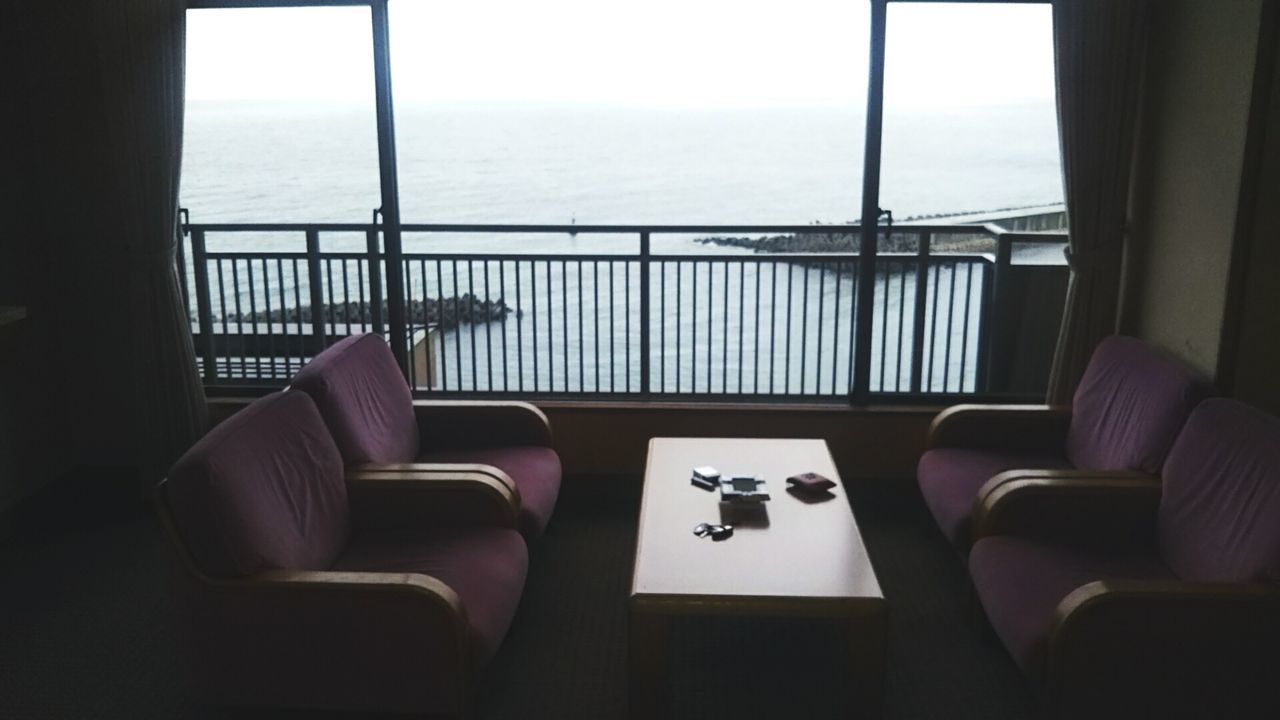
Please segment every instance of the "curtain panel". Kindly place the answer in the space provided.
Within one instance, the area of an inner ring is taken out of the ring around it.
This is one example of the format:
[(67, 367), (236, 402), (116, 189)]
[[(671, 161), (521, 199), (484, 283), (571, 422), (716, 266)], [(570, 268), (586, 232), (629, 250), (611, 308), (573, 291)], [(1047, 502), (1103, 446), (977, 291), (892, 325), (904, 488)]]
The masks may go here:
[(1116, 332), (1121, 289), (1129, 189), (1149, 15), (1148, 0), (1053, 0), (1053, 26), (1060, 141), (1069, 234), (1068, 260), (1071, 269), (1063, 318), (1049, 379), (1047, 402), (1054, 404), (1068, 403), (1095, 347), (1101, 339)]
[(207, 419), (205, 399), (197, 368), (187, 312), (182, 303), (175, 259), (178, 238), (178, 196), (181, 167), (184, 104), (185, 4), (184, 0), (97, 0), (84, 6), (84, 12), (91, 13), (103, 101), (102, 131), (106, 139), (105, 164), (109, 214), (96, 240), (121, 261), (113, 264), (121, 276), (113, 280), (126, 310), (122, 348), (129, 359), (126, 369), (132, 435), (136, 439), (135, 462), (144, 472), (143, 482), (155, 481), (203, 433)]

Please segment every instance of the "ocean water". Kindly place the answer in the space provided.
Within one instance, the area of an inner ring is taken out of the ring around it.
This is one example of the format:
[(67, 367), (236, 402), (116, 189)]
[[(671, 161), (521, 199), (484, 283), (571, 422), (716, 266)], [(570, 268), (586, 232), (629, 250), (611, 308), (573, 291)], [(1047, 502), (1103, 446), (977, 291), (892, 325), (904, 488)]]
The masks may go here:
[[(413, 223), (758, 224), (841, 223), (860, 217), (864, 119), (859, 109), (837, 106), (719, 109), (474, 104), (397, 107), (396, 136), (402, 221)], [(181, 199), (195, 222), (367, 222), (380, 203), (375, 118), (371, 107), (311, 104), (196, 102), (188, 106)], [(1055, 117), (1051, 103), (911, 110), (885, 116), (880, 204), (899, 217), (1057, 203), (1062, 197)]]
[[(402, 221), (409, 223), (744, 224), (842, 223), (857, 220), (861, 203), (863, 115), (854, 108), (806, 106), (744, 109), (699, 109), (489, 104), (397, 107), (396, 136)], [(504, 321), (437, 333), (430, 341), (437, 389), (607, 392), (639, 389), (639, 267), (623, 258), (588, 261), (520, 260), (519, 253), (625, 255), (639, 249), (635, 235), (404, 234), (405, 252), (425, 255), (407, 263), (408, 293), (413, 298), (447, 298), (469, 292), (519, 309)], [(697, 244), (690, 235), (654, 235), (653, 252), (702, 258), (653, 268), (650, 387), (669, 392), (842, 394), (847, 392), (855, 294), (852, 267), (816, 267), (745, 259), (739, 250)], [(375, 119), (370, 107), (267, 103), (189, 104), (181, 197), (194, 222), (369, 222), (380, 201)], [(1055, 120), (1051, 104), (917, 109), (885, 116), (880, 204), (901, 218), (1055, 203), (1062, 200)], [(922, 298), (935, 318), (922, 340), (926, 389), (974, 390), (979, 321), (976, 309), (986, 282), (978, 264), (958, 262), (936, 267)], [(912, 364), (916, 278), (907, 266), (885, 265), (876, 278), (872, 385), (881, 390), (905, 390)], [(286, 266), (228, 259), (219, 263), (224, 293), (213, 314), (220, 319), (273, 297), (288, 308), (309, 296), (308, 278)], [(210, 233), (211, 251), (302, 251), (302, 233)], [(367, 269), (354, 260), (332, 267), (323, 293), (327, 299), (369, 301)], [(320, 238), (325, 251), (364, 251), (363, 233), (328, 233)], [(431, 253), (488, 253), (508, 256), (485, 263), (430, 258)]]

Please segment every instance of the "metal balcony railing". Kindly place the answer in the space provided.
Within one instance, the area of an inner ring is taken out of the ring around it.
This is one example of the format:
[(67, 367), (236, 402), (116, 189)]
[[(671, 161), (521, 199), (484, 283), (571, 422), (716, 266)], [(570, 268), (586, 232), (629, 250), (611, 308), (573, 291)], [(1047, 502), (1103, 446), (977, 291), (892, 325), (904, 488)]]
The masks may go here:
[[(380, 245), (382, 228), (375, 224), (191, 224), (179, 259), (201, 370), (210, 390), (279, 387), (315, 354), (348, 334), (370, 331), (403, 337), (408, 351), (404, 370), (416, 393), (425, 395), (614, 398), (843, 400), (857, 389), (854, 365), (860, 350), (870, 363), (867, 393), (887, 399), (989, 394), (992, 335), (1016, 244), (1064, 244), (1062, 233), (1010, 233), (991, 225), (904, 225), (882, 231), (875, 263), (872, 312), (858, 312), (862, 256), (856, 250), (859, 226), (684, 226), (400, 225), (406, 247), (429, 247), (445, 236), (454, 244), (497, 236), (538, 246), (538, 237), (572, 234), (584, 246), (600, 240), (600, 252), (403, 252), (399, 270), (404, 297), (388, 298), (388, 257)], [(803, 239), (798, 244), (819, 252), (761, 252), (710, 245), (696, 253), (652, 252), (654, 239), (762, 234)], [(265, 234), (302, 240), (300, 251), (209, 250), (209, 239), (235, 237), (240, 248)], [(860, 317), (873, 323), (870, 348), (854, 347)], [(624, 237), (635, 238), (630, 249), (619, 243)]]

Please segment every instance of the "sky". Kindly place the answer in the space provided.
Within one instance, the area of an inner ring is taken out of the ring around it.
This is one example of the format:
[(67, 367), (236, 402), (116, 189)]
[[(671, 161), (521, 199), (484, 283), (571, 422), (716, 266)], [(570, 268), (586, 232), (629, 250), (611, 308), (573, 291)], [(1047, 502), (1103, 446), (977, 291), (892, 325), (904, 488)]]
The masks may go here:
[[(397, 103), (472, 102), (602, 103), (665, 106), (722, 107), (807, 103), (862, 106), (865, 102), (869, 36), (869, 4), (861, 0), (541, 0), (390, 0), (393, 93)], [(191, 10), (187, 15), (187, 98), (194, 101), (268, 100), (373, 103), (371, 23), (367, 7)], [(1052, 100), (1053, 80), (1049, 5), (953, 4), (890, 4), (887, 28), (885, 91), (887, 109)]]

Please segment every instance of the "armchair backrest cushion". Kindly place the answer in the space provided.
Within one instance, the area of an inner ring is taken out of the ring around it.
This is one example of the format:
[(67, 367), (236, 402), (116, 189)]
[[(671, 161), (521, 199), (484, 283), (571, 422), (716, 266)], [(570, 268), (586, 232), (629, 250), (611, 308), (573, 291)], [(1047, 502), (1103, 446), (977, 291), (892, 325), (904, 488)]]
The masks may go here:
[(319, 354), (296, 375), (291, 384), (292, 388), (310, 395), (319, 409), (346, 463), (385, 463), (412, 462), (418, 455), (419, 439), (411, 392), (385, 340), (377, 334), (368, 333), (343, 339)]
[(164, 485), (164, 497), (179, 535), (199, 570), (213, 577), (240, 577), (268, 569), (320, 570), (328, 568), (348, 542), (350, 528), (349, 510), (342, 460), (312, 400), (302, 393), (280, 392), (261, 398), (214, 428), (177, 462)]
[(1065, 447), (1067, 458), (1075, 468), (1086, 470), (1138, 470), (1150, 473), (1159, 472), (1172, 445), (1192, 409), (1213, 391), (1210, 384), (1174, 358), (1138, 339), (1111, 335), (1098, 345), (1074, 396), (1071, 421)]
[(1227, 399), (1207, 399), (1193, 412), (1165, 464), (1159, 519), (1161, 552), (1167, 565), (1185, 580), (1280, 580), (1280, 420), (1242, 403)]

